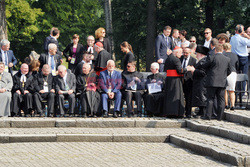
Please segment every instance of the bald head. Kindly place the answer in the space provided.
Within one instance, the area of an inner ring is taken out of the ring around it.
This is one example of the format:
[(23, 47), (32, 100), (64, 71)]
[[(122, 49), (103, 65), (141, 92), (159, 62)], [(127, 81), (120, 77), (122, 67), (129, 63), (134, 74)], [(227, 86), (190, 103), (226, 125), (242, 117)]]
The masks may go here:
[(48, 64), (44, 64), (42, 70), (43, 75), (48, 76), (50, 72), (50, 66)]
[(24, 63), (21, 65), (21, 73), (26, 75), (26, 73), (27, 75), (29, 71), (29, 67), (28, 64)]
[(84, 74), (89, 74), (89, 73), (91, 69), (91, 65), (88, 63), (84, 63), (82, 69), (82, 70)]

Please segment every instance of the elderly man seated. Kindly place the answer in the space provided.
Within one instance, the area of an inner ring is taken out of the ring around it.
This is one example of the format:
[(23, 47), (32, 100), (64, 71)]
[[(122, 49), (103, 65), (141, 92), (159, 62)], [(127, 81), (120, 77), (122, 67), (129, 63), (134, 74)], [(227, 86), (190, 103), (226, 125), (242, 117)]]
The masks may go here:
[(77, 87), (77, 92), (80, 93), (80, 100), (82, 108), (82, 111), (83, 117), (87, 117), (87, 115), (91, 116), (96, 117), (97, 112), (100, 110), (101, 98), (99, 93), (97, 89), (97, 77), (98, 77), (95, 72), (90, 72), (91, 68), (91, 65), (87, 63), (86, 63), (82, 65), (82, 74), (79, 74), (77, 77), (77, 83), (76, 81)]
[(163, 108), (163, 104), (164, 94), (163, 90), (165, 81), (165, 76), (159, 73), (159, 64), (155, 62), (151, 64), (151, 70), (152, 74), (147, 77), (146, 85), (145, 85), (147, 89), (147, 92), (144, 99), (145, 105), (145, 109), (147, 113), (148, 116), (160, 116)]
[(112, 60), (108, 60), (107, 63), (107, 70), (101, 72), (99, 78), (99, 85), (102, 91), (102, 96), (101, 94), (102, 99), (102, 103), (103, 107), (104, 117), (108, 117), (108, 99), (115, 99), (115, 103), (113, 117), (118, 117), (120, 112), (120, 108), (122, 95), (120, 91), (122, 83), (122, 80), (121, 73), (115, 70), (115, 62)]
[(67, 70), (65, 66), (61, 65), (58, 68), (58, 74), (55, 80), (55, 87), (57, 96), (57, 100), (59, 107), (60, 115), (62, 118), (65, 114), (64, 107), (64, 100), (67, 99), (68, 99), (69, 103), (69, 116), (72, 117), (74, 113), (75, 101), (76, 83), (76, 79), (74, 74), (69, 70)]
[(0, 62), (0, 100), (1, 98), (0, 106), (1, 104), (0, 113), (0, 117), (5, 116), (10, 116), (10, 111), (11, 95), (11, 91), (13, 84), (12, 78), (10, 73), (3, 71), (5, 70), (5, 66), (3, 62)]
[(31, 115), (32, 107), (32, 94), (34, 90), (33, 80), (33, 76), (29, 74), (29, 66), (25, 63), (24, 62), (21, 66), (21, 70), (13, 76), (13, 85), (14, 85), (12, 89), (13, 95), (13, 107), (12, 116), (21, 116), (21, 114), (20, 109), (23, 108), (23, 109), (25, 116), (29, 116), (30, 113)]
[(48, 116), (52, 116), (54, 113), (55, 92), (54, 78), (50, 72), (50, 66), (47, 64), (45, 64), (42, 69), (42, 72), (38, 73), (34, 80), (34, 89), (35, 87), (34, 99), (37, 112), (42, 116), (44, 116), (45, 113), (43, 113), (41, 102), (46, 99), (48, 102)]

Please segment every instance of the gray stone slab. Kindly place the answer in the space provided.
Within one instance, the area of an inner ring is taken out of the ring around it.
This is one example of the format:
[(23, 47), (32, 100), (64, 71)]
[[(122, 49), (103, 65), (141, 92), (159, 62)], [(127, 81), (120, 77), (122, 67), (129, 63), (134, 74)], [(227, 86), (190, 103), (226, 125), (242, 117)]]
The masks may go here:
[(112, 135), (104, 134), (58, 134), (57, 137), (57, 142), (112, 142), (113, 137)]
[(246, 156), (244, 162), (244, 163), (246, 167), (250, 167), (250, 155), (248, 156)]
[(76, 127), (76, 120), (72, 119), (73, 120), (69, 119), (67, 120), (56, 120), (55, 125), (57, 127)]
[(40, 135), (36, 134), (37, 135), (33, 134), (26, 134), (22, 135), (9, 135), (9, 141), (10, 143), (23, 142), (56, 142), (56, 135), (54, 134), (47, 134), (49, 135), (43, 134), (38, 134)]
[(168, 142), (169, 140), (169, 139), (168, 135), (148, 135), (144, 134), (146, 135), (138, 135), (120, 134), (122, 135), (117, 134), (113, 136), (113, 142), (146, 142), (150, 143), (154, 142), (159, 143)]
[(219, 128), (214, 126), (209, 126), (211, 127), (208, 127), (206, 132), (214, 135), (219, 135), (220, 133)]
[(76, 120), (76, 127), (80, 127), (93, 128), (115, 128), (130, 127), (134, 127), (135, 125), (135, 121), (133, 120)]
[(9, 135), (0, 135), (0, 143), (9, 143)]
[(18, 128), (38, 128), (51, 127), (55, 127), (55, 120), (49, 120), (43, 119), (45, 120), (12, 120), (11, 123), (11, 127)]
[(186, 127), (186, 124), (184, 120), (135, 120), (135, 126), (137, 127), (154, 128), (177, 128)]
[(10, 121), (8, 120), (1, 120), (0, 118), (0, 128), (9, 128), (10, 126)]

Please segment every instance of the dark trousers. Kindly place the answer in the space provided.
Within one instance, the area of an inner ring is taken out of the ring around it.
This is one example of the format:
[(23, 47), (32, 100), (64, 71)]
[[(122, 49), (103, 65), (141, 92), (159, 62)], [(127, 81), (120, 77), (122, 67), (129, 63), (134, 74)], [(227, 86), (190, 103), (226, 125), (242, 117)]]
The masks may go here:
[(185, 100), (185, 111), (186, 111), (185, 115), (187, 116), (191, 116), (192, 104), (192, 83), (194, 82), (185, 82), (184, 80), (183, 89)]
[(135, 100), (137, 105), (137, 112), (140, 112), (141, 114), (142, 110), (142, 93), (139, 91), (134, 92), (130, 91), (125, 91), (124, 94), (125, 94), (125, 98), (127, 106), (127, 110), (128, 114), (131, 114), (132, 112), (133, 107), (132, 104), (132, 98), (134, 97)]
[[(242, 56), (238, 56), (239, 64), (239, 72), (242, 72), (244, 74), (248, 74), (248, 56), (244, 57)], [(245, 90), (246, 82), (243, 83), (243, 88), (241, 89)]]
[(144, 101), (145, 105), (145, 109), (147, 113), (147, 115), (151, 116), (154, 115), (158, 116), (162, 113), (161, 112), (163, 109), (164, 93), (160, 92), (161, 93), (148, 94), (145, 96)]
[(55, 97), (55, 93), (48, 92), (46, 93), (41, 93), (35, 92), (33, 96), (34, 96), (35, 106), (38, 113), (43, 113), (42, 106), (42, 102), (43, 100), (47, 100), (48, 112), (48, 114), (53, 114), (54, 112), (54, 107)]
[(25, 114), (30, 114), (29, 112), (32, 108), (32, 94), (30, 93), (28, 93), (24, 95), (25, 94), (20, 94), (20, 96), (17, 92), (13, 93), (13, 106), (12, 108), (14, 113), (16, 114), (20, 114), (20, 109), (24, 109), (23, 110)]
[(63, 94), (59, 95), (58, 93), (57, 98), (59, 107), (59, 111), (61, 115), (64, 115), (65, 114), (64, 107), (64, 103), (65, 99), (67, 99), (69, 103), (69, 113), (72, 114), (74, 113), (75, 101), (75, 94), (73, 93), (69, 95), (67, 94)]
[[(80, 100), (79, 98), (82, 108), (81, 107), (82, 111), (82, 114), (89, 114), (93, 115), (98, 114), (96, 113), (100, 111), (101, 102), (100, 98), (100, 94), (98, 92), (88, 91), (90, 92), (82, 92), (80, 96)], [(87, 94), (88, 93), (88, 96)]]
[(224, 99), (225, 88), (215, 87), (210, 87), (212, 88), (207, 88), (207, 105), (206, 112), (205, 116), (209, 118), (210, 120), (212, 116), (212, 115), (214, 100), (215, 96), (217, 96), (217, 119), (220, 120), (221, 120), (224, 112), (225, 106), (225, 97)]

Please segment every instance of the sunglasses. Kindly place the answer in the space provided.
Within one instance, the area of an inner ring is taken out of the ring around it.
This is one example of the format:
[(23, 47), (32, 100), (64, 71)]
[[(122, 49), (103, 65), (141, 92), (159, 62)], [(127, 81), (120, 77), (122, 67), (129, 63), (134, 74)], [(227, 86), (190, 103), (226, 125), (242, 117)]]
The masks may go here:
[(197, 41), (191, 41), (189, 42), (194, 42), (195, 43)]
[(206, 32), (203, 34), (209, 34), (211, 32)]
[(187, 52), (182, 52), (185, 54), (190, 54)]

